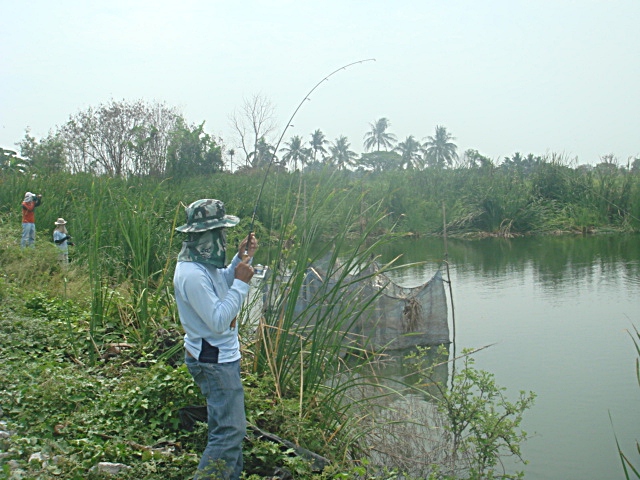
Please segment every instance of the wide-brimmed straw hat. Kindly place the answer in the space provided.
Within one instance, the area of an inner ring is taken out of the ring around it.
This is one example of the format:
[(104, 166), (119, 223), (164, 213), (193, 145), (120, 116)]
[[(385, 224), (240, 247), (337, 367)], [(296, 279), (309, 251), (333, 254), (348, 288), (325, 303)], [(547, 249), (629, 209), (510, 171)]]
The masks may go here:
[(192, 233), (201, 232), (218, 228), (236, 226), (240, 221), (237, 216), (230, 215), (226, 215), (223, 201), (212, 199), (201, 199), (192, 203), (185, 208), (187, 219), (187, 223), (176, 228), (177, 232), (188, 233)]
[(67, 222), (61, 217), (55, 221), (55, 225), (65, 225)]

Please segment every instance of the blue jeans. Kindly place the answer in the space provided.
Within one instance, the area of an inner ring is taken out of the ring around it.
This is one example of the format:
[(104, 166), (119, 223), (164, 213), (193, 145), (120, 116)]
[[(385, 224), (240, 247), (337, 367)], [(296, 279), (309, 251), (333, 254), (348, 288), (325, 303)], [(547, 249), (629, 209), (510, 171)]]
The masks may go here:
[(30, 246), (34, 246), (35, 240), (35, 223), (22, 223), (22, 228), (21, 247)]
[(208, 423), (208, 442), (201, 459), (194, 480), (216, 479), (235, 480), (239, 479), (243, 467), (242, 444), (246, 431), (246, 421), (244, 405), (244, 393), (240, 373), (240, 360), (228, 363), (203, 363), (187, 355), (184, 359), (188, 369), (207, 401)]

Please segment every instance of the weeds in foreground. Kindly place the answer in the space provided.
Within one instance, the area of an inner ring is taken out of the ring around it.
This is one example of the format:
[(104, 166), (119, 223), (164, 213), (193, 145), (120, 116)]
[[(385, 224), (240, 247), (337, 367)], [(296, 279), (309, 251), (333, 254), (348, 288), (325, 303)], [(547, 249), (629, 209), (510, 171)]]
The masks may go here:
[[(620, 445), (617, 437), (614, 431), (614, 435), (618, 452), (626, 479), (628, 480), (633, 477), (640, 479), (640, 467), (634, 465), (632, 458), (623, 451)], [(634, 326), (635, 337), (631, 332), (630, 334), (635, 346), (638, 356), (635, 360), (636, 368), (636, 375), (638, 384), (640, 387), (640, 332), (637, 327)], [(640, 457), (640, 442), (636, 441), (636, 451)], [(613, 426), (613, 421), (611, 418), (611, 414), (609, 413), (611, 423)]]
[(443, 417), (442, 428), (448, 435), (442, 438), (448, 438), (447, 454), (438, 467), (439, 471), (455, 478), (491, 478), (512, 479), (525, 477), (523, 472), (508, 473), (502, 463), (503, 458), (511, 456), (526, 464), (521, 455), (520, 445), (528, 438), (527, 433), (520, 428), (524, 412), (532, 407), (536, 396), (535, 393), (521, 391), (515, 402), (509, 401), (505, 394), (506, 389), (497, 385), (492, 373), (475, 369), (471, 350), (464, 350), (460, 358), (450, 360), (454, 364), (462, 359), (462, 368), (452, 370), (452, 379), (449, 387), (434, 375), (434, 364), (425, 362), (425, 350), (419, 348), (417, 354), (411, 357), (419, 363), (424, 385), (431, 386), (431, 392), (423, 388), (417, 388), (425, 395), (433, 399), (439, 413)]

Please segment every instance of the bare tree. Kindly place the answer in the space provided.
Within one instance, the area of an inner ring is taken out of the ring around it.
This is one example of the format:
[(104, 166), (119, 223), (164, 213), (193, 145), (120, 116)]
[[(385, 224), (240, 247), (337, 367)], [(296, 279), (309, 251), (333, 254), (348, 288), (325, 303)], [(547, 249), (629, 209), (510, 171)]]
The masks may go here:
[(256, 94), (249, 99), (245, 98), (239, 111), (234, 112), (230, 119), (232, 126), (236, 133), (239, 146), (244, 153), (245, 159), (245, 164), (248, 168), (250, 158), (258, 159), (258, 147), (260, 139), (266, 138), (269, 134), (275, 130), (276, 126), (274, 118), (275, 114), (275, 109), (269, 100), (261, 94)]

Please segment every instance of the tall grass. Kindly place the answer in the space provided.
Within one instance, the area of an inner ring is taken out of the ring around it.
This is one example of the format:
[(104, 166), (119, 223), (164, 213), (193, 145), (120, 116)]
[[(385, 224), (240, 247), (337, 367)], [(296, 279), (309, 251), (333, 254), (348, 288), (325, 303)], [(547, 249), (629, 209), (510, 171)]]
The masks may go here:
[(98, 332), (102, 331), (113, 296), (113, 292), (108, 287), (108, 277), (105, 273), (105, 265), (101, 240), (103, 224), (100, 220), (103, 213), (103, 203), (106, 192), (102, 190), (102, 184), (92, 183), (90, 198), (95, 199), (90, 208), (87, 209), (87, 218), (90, 225), (94, 225), (94, 229), (88, 243), (89, 247), (87, 256), (91, 288), (91, 312), (89, 326), (89, 339), (90, 343), (89, 348), (91, 364), (95, 363), (97, 357), (100, 353), (98, 343), (101, 339), (97, 338)]
[[(555, 161), (543, 162), (526, 175), (499, 168), (412, 171), (379, 173), (318, 171), (302, 174), (274, 170), (267, 178), (261, 202), (257, 205), (255, 226), (265, 245), (273, 247), (258, 261), (277, 266), (276, 272), (289, 267), (291, 275), (287, 288), (292, 296), (302, 294), (304, 276), (309, 262), (319, 260), (319, 251), (328, 254), (331, 242), (337, 250), (356, 237), (363, 243), (355, 248), (364, 251), (373, 237), (383, 238), (391, 231), (431, 234), (442, 232), (442, 203), (446, 207), (449, 235), (484, 232), (502, 236), (551, 231), (592, 231), (605, 228), (632, 231), (640, 229), (640, 174), (616, 168), (573, 169)], [(200, 197), (223, 199), (229, 212), (244, 218), (243, 229), (251, 215), (264, 172), (258, 170), (239, 175), (224, 173), (178, 181), (140, 178), (112, 179), (87, 175), (56, 174), (47, 178), (0, 174), (0, 212), (5, 212), (5, 221), (15, 224), (16, 243), (20, 234), (20, 204), (26, 190), (43, 194), (43, 202), (36, 212), (38, 242), (50, 242), (55, 218), (63, 216), (75, 244), (69, 252), (73, 264), (89, 266), (92, 303), (91, 340), (97, 342), (96, 334), (114, 333), (113, 322), (119, 323), (127, 340), (141, 345), (151, 342), (153, 330), (177, 324), (169, 285), (177, 252), (172, 230), (183, 206)], [(359, 269), (364, 259), (352, 259), (353, 264), (339, 267), (335, 256), (328, 270), (342, 282), (341, 273)], [(325, 291), (318, 304), (344, 299), (345, 292), (338, 287), (333, 291)], [(291, 322), (294, 315), (285, 304), (278, 306), (283, 322)], [(281, 366), (283, 379), (290, 376), (291, 367)], [(285, 347), (273, 337), (273, 346), (279, 351)], [(247, 233), (236, 228), (235, 240)], [(357, 311), (340, 313), (353, 318)]]
[[(505, 236), (552, 231), (595, 231), (599, 229), (638, 230), (640, 226), (640, 174), (616, 168), (574, 169), (555, 161), (543, 161), (526, 175), (495, 167), (483, 169), (431, 169), (409, 172), (313, 172), (302, 174), (274, 170), (267, 178), (261, 202), (257, 205), (255, 226), (265, 245), (271, 244), (271, 253), (259, 261), (293, 269), (289, 287), (294, 295), (303, 287), (301, 279), (310, 260), (318, 260), (317, 244), (332, 242), (341, 249), (347, 239), (381, 237), (392, 231), (431, 234), (442, 232), (442, 204), (446, 207), (449, 235), (479, 232)], [(226, 202), (227, 211), (243, 218), (242, 229), (251, 216), (264, 172), (258, 170), (239, 175), (224, 173), (178, 181), (139, 178), (115, 179), (85, 175), (56, 174), (47, 178), (0, 174), (0, 210), (14, 226), (19, 240), (21, 200), (26, 190), (43, 193), (43, 202), (36, 212), (38, 239), (50, 242), (54, 220), (61, 215), (69, 222), (67, 226), (75, 244), (70, 251), (71, 261), (89, 266), (93, 301), (92, 333), (109, 330), (115, 317), (124, 327), (128, 339), (143, 344), (151, 340), (151, 334), (165, 320), (175, 323), (169, 280), (173, 272), (177, 247), (173, 241), (172, 227), (183, 206), (198, 198), (219, 198)], [(338, 291), (326, 293), (326, 301), (339, 299)], [(247, 233), (236, 228), (235, 240)]]
[(136, 337), (141, 344), (145, 344), (150, 340), (152, 332), (160, 327), (159, 317), (170, 308), (166, 301), (171, 301), (171, 296), (166, 294), (170, 284), (171, 264), (169, 260), (172, 242), (174, 235), (175, 217), (172, 224), (163, 214), (164, 207), (159, 194), (152, 191), (138, 193), (129, 198), (120, 199), (120, 207), (115, 213), (119, 236), (122, 240), (122, 269), (126, 272), (130, 291), (129, 296), (130, 302), (127, 306), (127, 310), (121, 317), (128, 323), (124, 326)]
[[(304, 392), (316, 387), (318, 378), (323, 378), (323, 373), (328, 367), (324, 360), (330, 359), (330, 365), (340, 358), (339, 353), (347, 334), (348, 321), (352, 321), (352, 313), (358, 302), (348, 302), (344, 297), (349, 294), (345, 280), (359, 262), (351, 254), (346, 263), (339, 262), (339, 254), (345, 254), (346, 239), (354, 216), (340, 217), (344, 227), (340, 233), (328, 238), (322, 237), (321, 224), (324, 215), (332, 216), (331, 212), (323, 211), (327, 204), (337, 193), (318, 184), (318, 188), (309, 203), (308, 222), (295, 232), (300, 233), (294, 237), (280, 236), (271, 263), (273, 274), (270, 278), (264, 318), (259, 327), (256, 348), (256, 372), (270, 371), (276, 379), (276, 387), (281, 396), (297, 391), (300, 382)], [(308, 281), (314, 274), (310, 268), (317, 268), (322, 259), (323, 277), (316, 290), (311, 291)]]
[[(332, 184), (336, 190), (362, 196), (362, 206), (380, 204), (389, 216), (377, 225), (380, 231), (388, 230), (395, 224), (399, 231), (420, 234), (442, 233), (442, 204), (445, 204), (451, 234), (471, 232), (510, 233), (519, 234), (566, 230), (622, 229), (626, 231), (640, 229), (640, 173), (619, 168), (614, 165), (601, 165), (595, 168), (571, 167), (556, 159), (543, 160), (526, 172), (499, 167), (476, 169), (428, 169), (421, 171), (379, 172), (343, 172), (333, 176)], [(218, 198), (224, 200), (228, 211), (242, 218), (251, 218), (264, 171), (257, 170), (239, 174), (222, 173), (177, 181), (167, 180), (159, 185), (155, 179), (136, 178), (111, 180), (111, 188), (124, 198), (131, 199), (146, 192), (171, 211), (180, 203), (187, 204), (198, 198)], [(85, 196), (91, 181), (106, 182), (104, 178), (93, 178), (88, 175), (57, 174), (47, 179), (0, 174), (0, 210), (15, 215), (19, 224), (21, 198), (27, 190), (43, 193), (43, 203), (37, 212), (37, 225), (50, 229), (57, 217), (62, 216), (71, 221), (69, 227), (77, 231), (78, 207), (70, 200)], [(279, 233), (287, 224), (302, 228), (304, 221), (304, 205), (318, 185), (328, 177), (327, 171), (315, 171), (302, 174), (273, 170), (267, 179), (261, 201), (257, 206), (255, 218), (268, 229)], [(334, 200), (325, 206), (341, 217), (347, 214), (347, 205)], [(285, 198), (297, 203), (298, 210), (294, 220), (292, 212), (287, 215)], [(361, 223), (369, 220), (361, 216)], [(105, 235), (114, 230), (105, 229)]]
[[(631, 456), (624, 452), (621, 447), (618, 440), (617, 435), (614, 434), (616, 445), (623, 469), (625, 477), (628, 480), (633, 477), (633, 478), (640, 479), (640, 465), (638, 466), (634, 465)], [(637, 355), (635, 360), (636, 372), (636, 379), (640, 387), (640, 332), (637, 327), (634, 326), (634, 333), (629, 333), (634, 343)], [(640, 455), (640, 442), (636, 441), (636, 451), (639, 457)], [(613, 425), (613, 422), (610, 414), (610, 419)]]
[[(319, 182), (302, 204), (307, 206), (306, 212), (295, 215), (300, 222), (294, 228), (282, 228), (293, 236), (280, 235), (270, 264), (274, 273), (269, 279), (265, 307), (249, 350), (253, 356), (253, 368), (257, 374), (269, 374), (274, 380), (276, 394), (280, 398), (298, 398), (300, 421), (315, 419), (326, 433), (325, 442), (336, 443), (342, 452), (363, 448), (364, 435), (355, 433), (365, 419), (355, 413), (368, 410), (360, 405), (372, 399), (352, 397), (354, 388), (372, 384), (378, 385), (379, 379), (361, 373), (377, 358), (367, 348), (367, 332), (355, 334), (357, 324), (370, 313), (376, 295), (363, 295), (361, 285), (369, 278), (376, 251), (386, 242), (392, 241), (393, 235), (372, 235), (387, 218), (379, 205), (363, 207), (365, 193), (357, 183), (350, 188), (328, 176), (324, 182)], [(299, 195), (303, 190), (291, 184), (289, 191), (284, 194), (285, 204), (296, 205), (293, 201), (286, 201), (288, 195)], [(373, 219), (364, 229), (358, 220), (362, 213)], [(295, 208), (284, 209), (279, 213), (293, 221)], [(393, 389), (383, 389), (377, 396), (394, 394)], [(323, 414), (316, 419), (318, 408)], [(357, 375), (344, 373), (359, 371)]]

